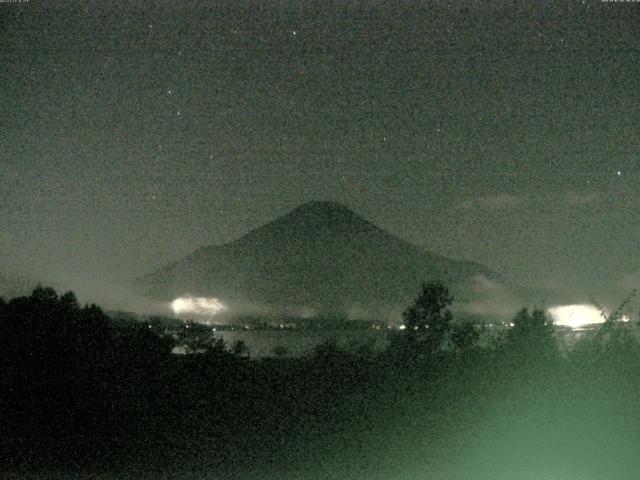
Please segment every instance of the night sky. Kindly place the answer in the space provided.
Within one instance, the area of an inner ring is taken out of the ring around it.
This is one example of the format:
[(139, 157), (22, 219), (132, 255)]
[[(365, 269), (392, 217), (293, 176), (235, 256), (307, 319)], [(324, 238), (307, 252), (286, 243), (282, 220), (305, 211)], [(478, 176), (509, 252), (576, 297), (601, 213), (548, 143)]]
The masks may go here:
[(32, 0), (24, 3), (0, 3), (0, 268), (40, 277), (63, 278), (71, 283), (128, 281), (203, 245), (225, 243), (309, 200), (336, 200), (397, 236), (447, 256), (478, 261), (523, 285), (542, 287), (561, 295), (621, 299), (640, 282), (639, 156), (640, 152), (640, 2), (515, 2), (377, 1), (175, 1), (59, 2)]

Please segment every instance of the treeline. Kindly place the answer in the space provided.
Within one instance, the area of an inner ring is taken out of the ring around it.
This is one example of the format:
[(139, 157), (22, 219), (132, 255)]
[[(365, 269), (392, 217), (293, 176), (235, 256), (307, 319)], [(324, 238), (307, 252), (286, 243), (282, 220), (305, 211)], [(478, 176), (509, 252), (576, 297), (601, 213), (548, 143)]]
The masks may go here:
[[(364, 347), (352, 353), (340, 349), (334, 340), (319, 345), (309, 357), (250, 360), (243, 343), (229, 347), (208, 329), (188, 324), (177, 337), (169, 337), (143, 323), (113, 323), (97, 305), (81, 306), (71, 291), (60, 296), (51, 288), (37, 287), (30, 296), (0, 302), (0, 420), (3, 426), (0, 456), (7, 469), (48, 469), (53, 463), (61, 468), (122, 468), (154, 462), (170, 470), (191, 469), (196, 461), (204, 471), (218, 472), (223, 479), (230, 470), (260, 471), (270, 465), (280, 473), (292, 463), (312, 465), (319, 451), (348, 467), (347, 451), (375, 469), (400, 438), (427, 435), (432, 448), (444, 448), (461, 424), (471, 430), (477, 419), (507, 398), (527, 405), (530, 397), (550, 406), (598, 394), (610, 408), (633, 408), (640, 392), (640, 346), (630, 327), (615, 311), (593, 337), (580, 342), (565, 356), (559, 352), (550, 318), (540, 309), (520, 311), (513, 320), (514, 326), (488, 343), (480, 325), (457, 323), (450, 309), (453, 299), (445, 286), (437, 282), (424, 285), (414, 303), (404, 312), (405, 331), (394, 333), (388, 349), (380, 353)], [(573, 418), (574, 412), (544, 410), (545, 420)], [(183, 344), (192, 355), (171, 355), (173, 347)], [(581, 416), (565, 428), (572, 429), (593, 411), (579, 410)], [(396, 451), (397, 461), (414, 462), (405, 451)], [(422, 425), (435, 420), (435, 426), (426, 433)], [(590, 433), (595, 437), (608, 430), (599, 427)], [(339, 447), (346, 437), (352, 439), (347, 449)], [(202, 457), (203, 448), (212, 453)]]
[(3, 425), (9, 434), (32, 439), (67, 437), (71, 434), (80, 436), (108, 431), (113, 425), (109, 416), (117, 401), (115, 397), (120, 386), (129, 382), (140, 382), (148, 384), (149, 372), (166, 363), (172, 348), (172, 341), (152, 333), (142, 325), (131, 324), (128, 328), (114, 328), (109, 319), (97, 305), (80, 306), (74, 294), (70, 291), (60, 296), (51, 288), (37, 287), (30, 296), (14, 298), (8, 302), (0, 301), (0, 375), (3, 409)]

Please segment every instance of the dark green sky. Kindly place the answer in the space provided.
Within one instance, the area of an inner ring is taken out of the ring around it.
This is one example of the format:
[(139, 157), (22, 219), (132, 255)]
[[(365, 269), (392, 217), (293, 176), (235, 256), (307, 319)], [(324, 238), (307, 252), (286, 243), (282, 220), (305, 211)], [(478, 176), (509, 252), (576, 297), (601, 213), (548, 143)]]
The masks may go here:
[(612, 291), (623, 297), (640, 277), (639, 159), (640, 149), (640, 4), (592, 1), (546, 2), (433, 2), (404, 1), (240, 2), (169, 1), (63, 2), (32, 0), (26, 3), (0, 3), (0, 264), (38, 274), (119, 279), (136, 276), (205, 244), (226, 242), (310, 199), (332, 199), (343, 203), (396, 235), (446, 255), (477, 260), (519, 282), (581, 293)]

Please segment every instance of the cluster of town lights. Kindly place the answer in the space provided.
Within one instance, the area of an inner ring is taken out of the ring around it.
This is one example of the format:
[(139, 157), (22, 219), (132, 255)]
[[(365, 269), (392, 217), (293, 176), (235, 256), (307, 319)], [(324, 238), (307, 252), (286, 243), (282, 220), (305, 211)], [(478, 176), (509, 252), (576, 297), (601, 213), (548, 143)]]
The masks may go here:
[[(594, 306), (586, 304), (574, 304), (572, 305), (562, 305), (549, 308), (547, 311), (553, 320), (555, 325), (563, 327), (569, 327), (573, 329), (582, 329), (589, 326), (601, 324), (605, 322), (609, 314), (604, 313)], [(627, 315), (621, 315), (617, 320), (621, 322), (629, 322), (631, 318)], [(498, 326), (514, 327), (514, 323), (510, 322), (508, 323), (497, 323)], [(400, 324), (397, 328), (404, 331), (407, 328), (405, 324)], [(487, 327), (493, 327), (494, 323), (488, 323)]]
[[(573, 328), (581, 328), (587, 325), (593, 325), (602, 323), (606, 320), (606, 316), (597, 308), (591, 305), (585, 304), (576, 304), (551, 307), (547, 310), (556, 325)], [(213, 297), (196, 297), (186, 294), (172, 301), (170, 305), (171, 309), (175, 315), (181, 315), (214, 316), (228, 309), (221, 301)], [(625, 315), (620, 318), (620, 321), (629, 322), (629, 317)], [(397, 327), (403, 331), (407, 326), (401, 324)], [(510, 327), (514, 324), (506, 324)]]

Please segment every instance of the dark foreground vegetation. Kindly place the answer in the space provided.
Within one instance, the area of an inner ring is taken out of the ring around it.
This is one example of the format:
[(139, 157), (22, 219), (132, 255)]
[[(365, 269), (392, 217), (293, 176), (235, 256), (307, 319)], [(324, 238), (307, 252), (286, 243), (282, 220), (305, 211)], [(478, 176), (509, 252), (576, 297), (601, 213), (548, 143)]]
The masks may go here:
[[(640, 347), (629, 324), (618, 322), (614, 312), (596, 335), (576, 345), (570, 353), (561, 355), (555, 343), (551, 323), (542, 310), (518, 312), (512, 329), (491, 344), (480, 344), (480, 332), (472, 325), (457, 325), (449, 310), (452, 299), (442, 284), (426, 284), (417, 300), (405, 313), (406, 331), (394, 337), (388, 351), (346, 353), (328, 341), (308, 357), (249, 360), (242, 348), (228, 349), (221, 341), (195, 334), (178, 339), (164, 337), (143, 324), (114, 324), (96, 305), (81, 307), (71, 292), (60, 296), (50, 288), (37, 288), (31, 296), (0, 302), (0, 422), (0, 477), (7, 478), (346, 479), (633, 479), (640, 471)], [(175, 343), (190, 345), (194, 355), (171, 355)]]

